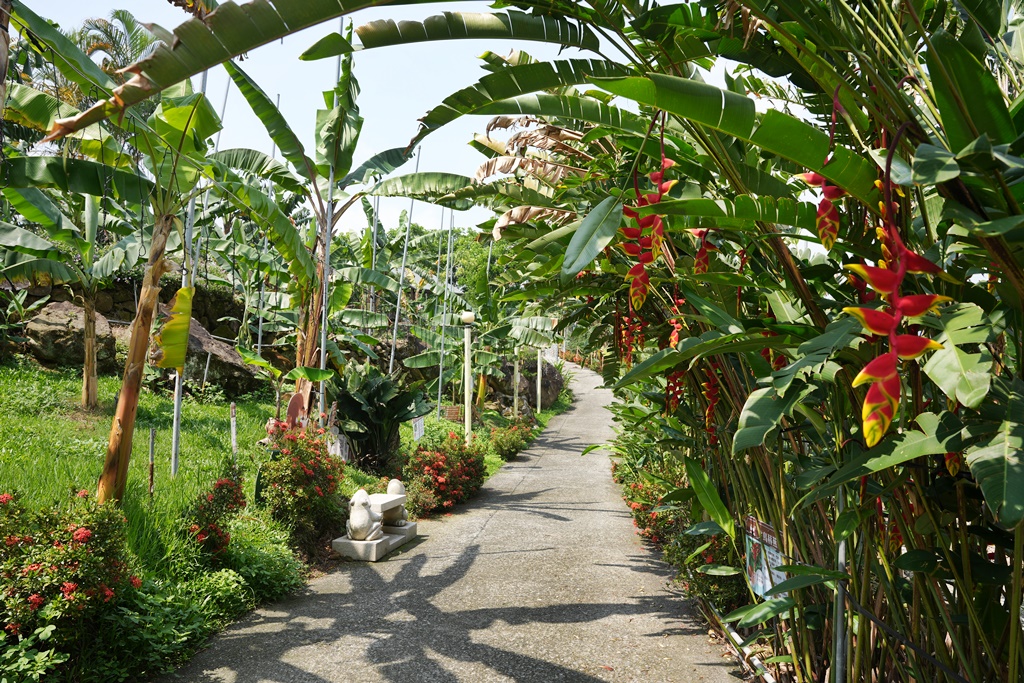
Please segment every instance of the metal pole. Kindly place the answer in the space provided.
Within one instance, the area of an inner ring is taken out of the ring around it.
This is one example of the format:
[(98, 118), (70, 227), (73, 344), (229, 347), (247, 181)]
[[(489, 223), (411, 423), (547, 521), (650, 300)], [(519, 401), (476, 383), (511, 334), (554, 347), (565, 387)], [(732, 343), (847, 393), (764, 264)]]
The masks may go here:
[[(837, 581), (837, 587), (834, 608), (835, 622), (833, 678), (834, 683), (845, 683), (846, 677), (846, 628), (845, 605), (845, 584), (841, 581)], [(846, 540), (844, 539), (838, 543), (837, 552), (837, 571), (846, 572)], [(837, 497), (837, 517), (842, 514), (845, 507), (845, 492), (844, 487), (840, 487)]]
[(452, 263), (453, 238), (454, 216), (452, 210), (449, 214), (450, 219), (449, 226), (444, 289), (442, 291), (443, 305), (440, 330), (441, 336), (441, 349), (439, 365), (440, 364), (438, 394), (438, 418), (441, 414), (441, 404), (443, 385), (444, 351), (445, 344), (446, 318), (448, 314), (448, 293), (450, 288), (449, 283), (451, 277)]
[(472, 431), (472, 407), (471, 403), (472, 393), (471, 343), (472, 325), (467, 322), (464, 327), (464, 420), (465, 442), (467, 446), (471, 443)]
[(514, 370), (513, 377), (514, 391), (513, 414), (514, 419), (518, 419), (519, 413), (519, 360), (518, 353), (514, 348)]
[[(440, 418), (441, 403), (443, 387), (444, 357), (444, 310), (446, 307), (446, 296), (447, 288), (446, 286), (441, 290), (443, 305), (442, 318), (440, 328), (441, 337), (437, 399), (437, 414)], [(444, 207), (442, 207), (439, 234), (439, 241), (436, 274), (436, 282), (440, 285), (441, 279), (440, 262), (441, 264), (442, 241), (444, 237)]]
[(236, 403), (232, 402), (230, 405), (230, 426), (231, 446), (233, 457), (233, 464), (237, 464), (237, 454), (238, 450), (237, 437)]
[(537, 371), (536, 388), (537, 400), (536, 404), (538, 413), (540, 412), (541, 408), (542, 391), (541, 390), (542, 368), (542, 349), (538, 348), (537, 357)]
[[(183, 370), (175, 372), (174, 402), (172, 424), (172, 450), (171, 473), (172, 477), (176, 476), (179, 468), (180, 438), (182, 404), (183, 392)], [(194, 282), (195, 259), (192, 255), (192, 246), (195, 215), (196, 196), (194, 193), (189, 200), (184, 235), (183, 252), (185, 256), (185, 263), (182, 272), (181, 288), (190, 287)], [(201, 77), (201, 93), (205, 94), (207, 85), (208, 72), (204, 71)]]
[[(399, 287), (396, 299), (396, 304), (392, 343), (389, 364), (389, 374), (393, 372), (396, 349), (399, 320), (400, 320), (400, 309), (402, 297), (402, 291), (407, 260), (407, 255), (409, 238), (412, 222), (413, 209), (415, 200), (410, 197), (410, 207), (407, 218), (407, 226), (403, 249), (403, 255), (400, 273)], [(421, 147), (417, 149), (417, 159), (415, 168), (415, 172), (418, 173)]]
[[(333, 195), (335, 180), (335, 167), (332, 161), (329, 172), (329, 177), (326, 221), (324, 227), (323, 241), (322, 290), (322, 308), (320, 354), (320, 370), (326, 369), (327, 355), (326, 345), (328, 333), (330, 282), (331, 272), (330, 255), (331, 238), (333, 229), (334, 213)], [(319, 422), (321, 427), (326, 427), (324, 415), (326, 411), (325, 394), (325, 380), (320, 380), (319, 385)], [(341, 57), (339, 53), (336, 63), (335, 93), (333, 100), (333, 106), (337, 106), (337, 84), (340, 80), (341, 70)], [(342, 34), (344, 27), (344, 20), (340, 19), (339, 24)]]
[[(220, 113), (220, 117), (222, 124), (226, 113), (226, 108), (232, 80), (229, 76), (226, 81), (224, 97)], [(215, 152), (219, 151), (219, 146), (223, 127), (218, 132), (215, 141)]]

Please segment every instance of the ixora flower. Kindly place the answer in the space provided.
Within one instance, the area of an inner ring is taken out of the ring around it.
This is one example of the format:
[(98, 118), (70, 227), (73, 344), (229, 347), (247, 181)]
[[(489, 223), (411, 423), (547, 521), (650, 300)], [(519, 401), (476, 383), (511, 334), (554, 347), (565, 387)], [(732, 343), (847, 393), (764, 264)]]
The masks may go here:
[(2, 493), (0, 496), (0, 505), (6, 505), (12, 501), (14, 496), (9, 493)]

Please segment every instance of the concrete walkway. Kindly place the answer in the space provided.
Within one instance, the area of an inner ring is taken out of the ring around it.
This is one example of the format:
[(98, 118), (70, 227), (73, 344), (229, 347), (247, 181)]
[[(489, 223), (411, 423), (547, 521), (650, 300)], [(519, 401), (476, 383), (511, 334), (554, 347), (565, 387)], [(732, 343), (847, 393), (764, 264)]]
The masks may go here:
[(257, 611), (216, 638), (191, 663), (163, 681), (243, 683), (285, 682), (332, 683), (386, 681), (397, 683), (607, 681), (737, 683), (738, 665), (708, 640), (707, 631), (684, 599), (666, 589), (667, 569), (640, 544), (610, 472), (608, 456), (598, 451), (579, 457), (584, 447), (611, 439), (610, 414), (603, 408), (613, 399), (594, 372), (574, 368), (576, 401), (571, 410), (553, 419), (531, 448), (491, 477), (478, 497), (449, 517), (420, 523), (421, 538), (379, 564), (346, 563), (337, 571), (312, 582), (306, 593)]

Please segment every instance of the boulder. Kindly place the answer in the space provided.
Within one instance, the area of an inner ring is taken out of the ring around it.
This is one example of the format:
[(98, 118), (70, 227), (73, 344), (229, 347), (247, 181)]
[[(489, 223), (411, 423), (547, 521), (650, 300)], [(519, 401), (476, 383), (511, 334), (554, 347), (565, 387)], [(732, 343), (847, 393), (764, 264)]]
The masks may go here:
[[(84, 309), (70, 302), (62, 301), (48, 304), (28, 322), (25, 328), (30, 350), (41, 364), (53, 366), (82, 366), (84, 362)], [(119, 369), (116, 359), (115, 340), (107, 320), (103, 315), (96, 313), (96, 336), (97, 372), (102, 373), (116, 373)]]
[[(564, 379), (555, 367), (550, 363), (544, 360), (542, 368), (541, 389), (542, 409), (547, 409), (554, 404), (564, 385)], [(519, 391), (521, 405), (527, 401), (531, 407), (536, 403), (536, 358), (520, 362)], [(497, 400), (511, 405), (514, 388), (513, 384), (514, 368), (513, 362), (505, 361), (500, 368), (501, 376), (489, 376), (489, 384), (498, 396)]]
[[(206, 382), (221, 387), (226, 397), (231, 398), (254, 391), (259, 387), (261, 380), (257, 377), (255, 369), (245, 363), (232, 345), (214, 338), (194, 317), (190, 323), (189, 341), (184, 372), (184, 379), (200, 383), (206, 371)], [(210, 360), (209, 369), (205, 371), (208, 355)]]

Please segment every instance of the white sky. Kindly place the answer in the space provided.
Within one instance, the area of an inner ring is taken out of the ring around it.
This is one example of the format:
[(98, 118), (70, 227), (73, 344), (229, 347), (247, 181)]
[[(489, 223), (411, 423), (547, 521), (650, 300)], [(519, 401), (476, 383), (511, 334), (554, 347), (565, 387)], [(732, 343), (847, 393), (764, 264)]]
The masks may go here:
[[(405, 145), (418, 131), (417, 120), (451, 93), (476, 82), (485, 73), (477, 56), (487, 50), (505, 55), (513, 46), (547, 60), (558, 55), (555, 45), (491, 40), (461, 41), (382, 48), (356, 53), (354, 71), (361, 88), (359, 107), (365, 121), (353, 166), (382, 150)], [(340, 28), (337, 21), (323, 24), (251, 52), (240, 65), (272, 98), (281, 95), (281, 110), (312, 156), (315, 111), (324, 106), (321, 92), (334, 86), (335, 59), (301, 62), (297, 56), (323, 36)], [(190, 17), (164, 0), (29, 0), (28, 4), (37, 14), (56, 21), (65, 29), (79, 26), (86, 17), (108, 17), (112, 9), (129, 9), (141, 22), (154, 22), (170, 30)], [(471, 176), (484, 157), (467, 145), (474, 132), (482, 132), (488, 117), (466, 116), (427, 137), (423, 145), (419, 171), (442, 171)], [(264, 128), (233, 85), (229, 93), (220, 148), (247, 147), (270, 153), (272, 144)], [(488, 12), (487, 2), (456, 2), (417, 6), (404, 5), (369, 9), (348, 15), (357, 26), (376, 19), (421, 19), (445, 11)], [(229, 79), (221, 67), (210, 72), (207, 90), (215, 107), (220, 111)], [(381, 214), (384, 225), (392, 229), (401, 211), (410, 208), (408, 199), (381, 199)], [(438, 227), (441, 208), (416, 201), (412, 220), (429, 228)], [(456, 214), (456, 226), (475, 224), (491, 216), (489, 211), (475, 209)], [(341, 220), (342, 228), (362, 229), (366, 219), (356, 206)], [(415, 163), (412, 159), (395, 175), (413, 172)], [(562, 57), (593, 56), (568, 49)]]

